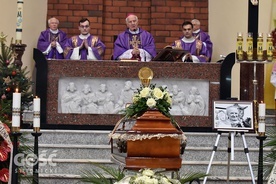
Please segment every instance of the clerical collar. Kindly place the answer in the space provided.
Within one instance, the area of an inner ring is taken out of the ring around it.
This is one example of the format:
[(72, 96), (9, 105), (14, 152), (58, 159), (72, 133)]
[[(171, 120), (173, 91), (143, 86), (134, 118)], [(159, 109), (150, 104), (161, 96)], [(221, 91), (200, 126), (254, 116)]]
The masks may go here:
[(84, 35), (80, 34), (79, 37), (81, 39), (87, 39), (90, 35), (90, 33), (86, 34), (88, 35)]
[(184, 37), (183, 36), (182, 41), (186, 43), (191, 43), (195, 41), (195, 38), (194, 37), (188, 38)]
[(200, 31), (200, 29), (197, 30), (192, 32), (195, 34), (198, 34)]
[(57, 34), (59, 30), (58, 29), (56, 30), (51, 30), (50, 28), (50, 32), (53, 34)]
[(138, 34), (139, 32), (139, 28), (135, 31), (131, 31), (129, 28), (129, 32), (132, 34)]

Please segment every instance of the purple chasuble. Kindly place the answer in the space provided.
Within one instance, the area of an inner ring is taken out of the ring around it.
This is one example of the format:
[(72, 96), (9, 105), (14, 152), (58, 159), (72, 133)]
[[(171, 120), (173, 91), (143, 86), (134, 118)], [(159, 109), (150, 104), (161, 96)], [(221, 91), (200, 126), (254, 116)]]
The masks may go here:
[(210, 36), (205, 32), (201, 30), (197, 33), (193, 33), (193, 36), (197, 39), (201, 40), (201, 41), (206, 43), (207, 49), (208, 49), (207, 56), (208, 57), (210, 58), (210, 62), (211, 60), (213, 48), (213, 44), (210, 39)]
[(152, 35), (148, 32), (140, 28), (139, 29), (139, 33), (137, 34), (133, 34), (129, 32), (129, 29), (128, 29), (123, 32), (119, 34), (114, 44), (114, 48), (113, 57), (114, 60), (117, 60), (119, 56), (120, 56), (126, 51), (133, 48), (131, 41), (133, 41), (133, 35), (136, 35), (140, 42), (138, 46), (139, 46), (140, 49), (143, 49), (147, 51), (152, 57), (152, 58), (156, 56), (156, 53), (154, 39)]
[[(101, 60), (104, 53), (106, 47), (105, 46), (101, 40), (96, 36), (89, 35), (91, 36), (87, 37), (88, 45), (88, 46), (92, 48), (92, 51), (97, 60)], [(83, 40), (78, 36), (74, 36), (69, 39), (68, 39), (66, 44), (65, 45), (65, 49), (64, 53), (65, 59), (70, 59), (71, 56), (74, 48), (78, 47), (82, 44)], [(81, 56), (80, 60), (87, 60), (88, 51), (84, 48), (83, 48), (79, 50), (79, 53)]]
[[(178, 48), (183, 48), (181, 49), (186, 50), (190, 52), (192, 56), (193, 55), (196, 56), (199, 60), (201, 62), (208, 62), (205, 57), (201, 57), (197, 56), (196, 49), (196, 40), (192, 41), (194, 42), (189, 42), (185, 43), (182, 39), (180, 40), (178, 40), (173, 43), (172, 46), (176, 46)], [(207, 51), (208, 53), (207, 47), (203, 44), (202, 43), (202, 48), (199, 54), (200, 55), (208, 56), (207, 55)]]
[[(56, 40), (60, 45), (62, 48), (63, 50), (64, 48), (64, 46), (67, 40), (67, 36), (66, 33), (60, 30), (59, 29), (57, 34), (53, 34), (50, 30), (51, 29), (47, 29), (47, 30), (41, 32), (41, 33), (38, 40), (37, 47), (41, 52), (45, 52), (53, 40), (56, 39)], [(47, 59), (62, 59), (64, 58), (63, 53), (59, 53), (56, 48), (51, 48), (50, 52), (46, 55), (45, 55)]]

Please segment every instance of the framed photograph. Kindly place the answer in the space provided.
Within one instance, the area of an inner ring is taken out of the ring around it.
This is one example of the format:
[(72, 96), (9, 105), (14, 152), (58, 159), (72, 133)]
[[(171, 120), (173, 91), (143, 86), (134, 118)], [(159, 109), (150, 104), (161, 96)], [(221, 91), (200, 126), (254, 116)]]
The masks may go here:
[(254, 128), (253, 103), (252, 101), (234, 101), (230, 100), (232, 101), (214, 101), (213, 104), (213, 128), (216, 129), (227, 130), (232, 131), (249, 130), (253, 130)]

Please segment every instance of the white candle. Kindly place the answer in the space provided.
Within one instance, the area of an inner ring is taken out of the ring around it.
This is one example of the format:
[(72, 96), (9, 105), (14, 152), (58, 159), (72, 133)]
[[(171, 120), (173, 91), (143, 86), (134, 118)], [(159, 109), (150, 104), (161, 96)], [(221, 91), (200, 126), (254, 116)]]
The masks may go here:
[(36, 97), (35, 99), (34, 97), (33, 104), (34, 117), (33, 120), (33, 127), (39, 128), (40, 126), (40, 98)]
[(260, 122), (258, 126), (258, 130), (260, 133), (264, 133), (265, 131), (265, 122), (263, 121), (264, 122)]
[(17, 16), (16, 21), (17, 19), (16, 26), (16, 41), (19, 42), (22, 40), (22, 31), (23, 15), (23, 0), (18, 0), (17, 3)]
[(266, 105), (266, 104), (261, 102), (260, 104), (259, 102), (259, 111), (258, 116), (261, 117), (265, 117)]
[(12, 111), (12, 127), (20, 127), (20, 117), (21, 101), (21, 93), (18, 92), (18, 90), (17, 88), (15, 93), (13, 93)]

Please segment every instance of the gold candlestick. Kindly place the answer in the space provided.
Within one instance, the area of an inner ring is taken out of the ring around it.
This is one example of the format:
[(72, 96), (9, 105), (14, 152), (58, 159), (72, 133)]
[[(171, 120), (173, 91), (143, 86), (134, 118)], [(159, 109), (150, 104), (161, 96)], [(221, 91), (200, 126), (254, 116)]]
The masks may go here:
[(33, 127), (33, 131), (36, 132), (40, 132), (40, 127)]
[(13, 133), (14, 132), (20, 132), (20, 127), (11, 127)]

